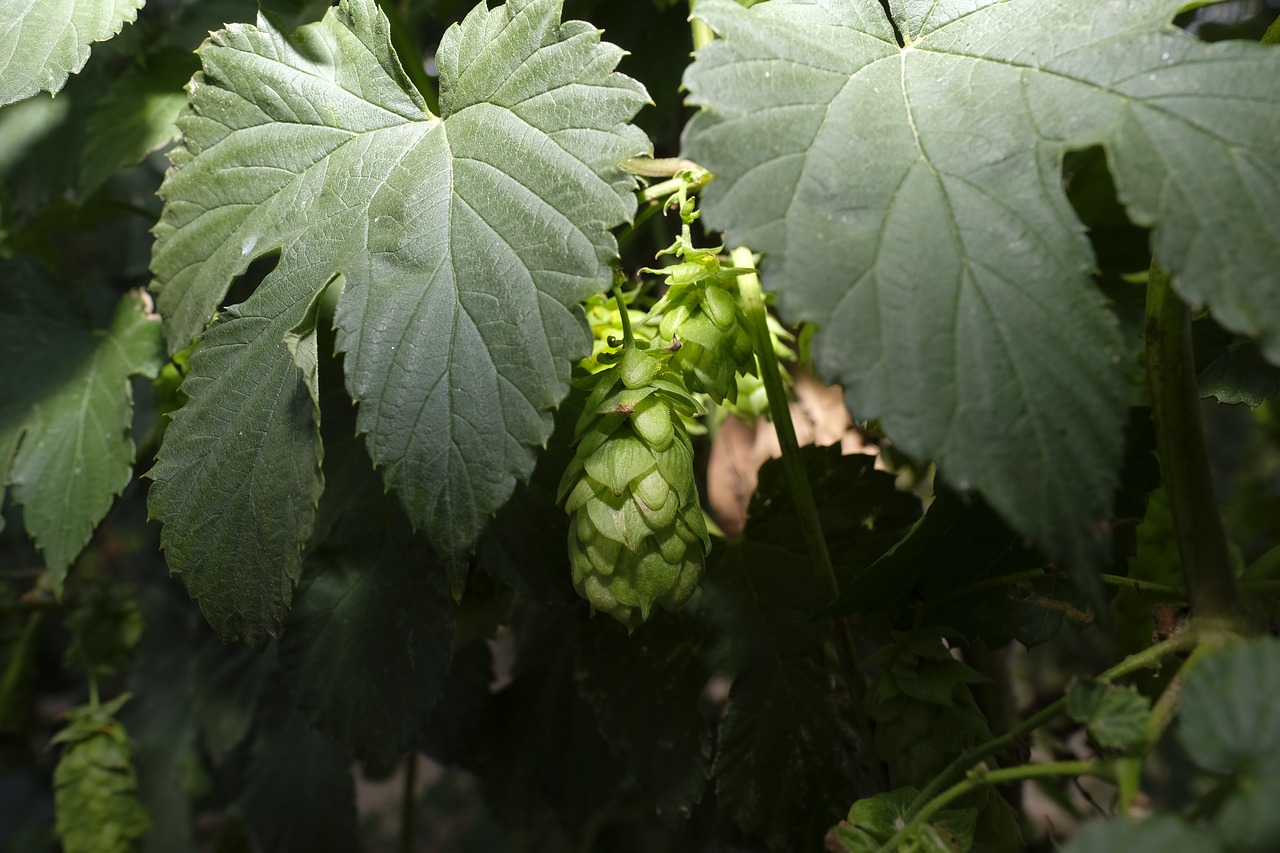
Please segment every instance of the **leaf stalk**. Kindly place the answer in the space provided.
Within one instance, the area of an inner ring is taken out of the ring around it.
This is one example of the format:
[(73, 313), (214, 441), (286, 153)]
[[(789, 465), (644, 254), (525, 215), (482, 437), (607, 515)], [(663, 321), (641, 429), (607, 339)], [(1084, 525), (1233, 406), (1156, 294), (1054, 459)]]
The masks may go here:
[[(908, 815), (923, 809), (956, 778), (983, 759), (1008, 747), (1065, 711), (1067, 698), (1063, 696), (1002, 735), (971, 748), (956, 759), (926, 786), (910, 805)], [(1166, 640), (1131, 655), (1099, 675), (1096, 680), (1105, 683), (1141, 669), (1155, 667), (1165, 657), (1194, 647), (1200, 638), (1193, 624)]]
[[(794, 500), (807, 550), (814, 565), (827, 603), (835, 601), (839, 594), (839, 585), (827, 545), (807, 471), (803, 464), (778, 360), (768, 328), (768, 318), (762, 289), (751, 250), (740, 246), (731, 252), (733, 266), (749, 271), (738, 276), (737, 280), (744, 307), (755, 337), (756, 357), (782, 453), (782, 461)], [(874, 741), (874, 727), (865, 710), (866, 690), (848, 623), (839, 616), (831, 619), (835, 646), (844, 682), (850, 698), (855, 725), (866, 749), (870, 752)], [(868, 763), (879, 787), (885, 787), (888, 781), (883, 767), (872, 757)]]
[(1235, 625), (1243, 612), (1234, 574), (1231, 569), (1225, 531), (1217, 504), (1199, 410), (1199, 394), (1191, 343), (1190, 311), (1173, 290), (1169, 273), (1153, 261), (1148, 279), (1145, 330), (1147, 369), (1161, 471), (1172, 514), (1189, 601), (1194, 618)]
[(1109, 778), (1114, 777), (1114, 761), (1099, 761), (1068, 761), (1021, 765), (1014, 767), (994, 770), (976, 768), (967, 774), (967, 778), (955, 784), (934, 798), (918, 812), (879, 849), (879, 853), (892, 853), (933, 815), (953, 801), (985, 785), (995, 785), (1028, 779), (1064, 776), (1094, 776)]

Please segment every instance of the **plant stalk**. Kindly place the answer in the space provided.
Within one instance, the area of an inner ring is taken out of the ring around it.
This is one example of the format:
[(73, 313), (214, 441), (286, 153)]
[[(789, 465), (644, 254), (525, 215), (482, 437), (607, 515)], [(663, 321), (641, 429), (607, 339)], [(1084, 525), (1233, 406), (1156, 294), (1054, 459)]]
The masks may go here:
[(1148, 279), (1145, 328), (1147, 371), (1163, 482), (1169, 499), (1189, 601), (1194, 618), (1230, 624), (1238, 623), (1242, 610), (1235, 577), (1231, 569), (1225, 532), (1217, 504), (1199, 410), (1199, 393), (1192, 352), (1190, 312), (1172, 289), (1169, 273), (1153, 262)]
[(934, 798), (918, 812), (879, 849), (879, 853), (892, 853), (932, 816), (951, 802), (982, 786), (1036, 778), (1089, 775), (1110, 778), (1113, 774), (1112, 762), (1106, 761), (1065, 761), (1039, 764), (1029, 764), (994, 770), (978, 769), (970, 772), (967, 778), (957, 783)]
[[(956, 778), (983, 759), (1009, 746), (1062, 713), (1066, 707), (1066, 697), (1063, 696), (1004, 734), (971, 748), (956, 759), (930, 782), (911, 803), (907, 813), (914, 814), (925, 806)], [(1119, 663), (1100, 674), (1096, 680), (1105, 683), (1137, 670), (1156, 666), (1166, 656), (1194, 647), (1198, 640), (1198, 633), (1192, 626), (1157, 644), (1127, 657)]]
[[(771, 415), (779, 440), (784, 468), (794, 500), (807, 550), (828, 603), (835, 601), (839, 594), (839, 585), (827, 545), (807, 471), (802, 460), (780, 367), (768, 328), (768, 319), (764, 296), (751, 251), (741, 247), (731, 252), (733, 266), (753, 271), (738, 276), (737, 283), (754, 336), (757, 362), (765, 388)], [(870, 752), (874, 741), (874, 728), (865, 711), (866, 690), (848, 623), (840, 617), (833, 617), (831, 621), (835, 646), (842, 674), (850, 699), (854, 721), (865, 748)], [(873, 757), (869, 763), (877, 784), (883, 788), (888, 781), (883, 767)]]
[(614, 272), (612, 292), (618, 307), (624, 340), (624, 346), (633, 347), (635, 343), (629, 315), (629, 309), (623, 296), (622, 285), (625, 281), (625, 275), (619, 267)]

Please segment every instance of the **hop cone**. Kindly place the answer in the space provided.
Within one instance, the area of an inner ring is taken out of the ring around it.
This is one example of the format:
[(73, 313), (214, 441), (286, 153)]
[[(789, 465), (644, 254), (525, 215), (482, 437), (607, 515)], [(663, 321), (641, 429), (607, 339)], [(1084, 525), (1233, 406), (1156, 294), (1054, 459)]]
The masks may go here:
[(575, 589), (597, 610), (604, 611), (632, 629), (648, 618), (655, 603), (671, 611), (679, 608), (696, 590), (709, 542), (694, 482), (691, 445), (676, 410), (694, 406), (678, 384), (658, 378), (658, 359), (630, 346), (619, 365), (601, 376), (579, 425), (580, 444), (561, 484), (561, 495), (567, 493), (566, 510), (571, 516), (568, 546)]
[(660, 327), (661, 337), (680, 341), (680, 347), (671, 355), (671, 366), (682, 374), (689, 390), (704, 392), (717, 401), (736, 400), (738, 389), (735, 378), (736, 373), (754, 373), (753, 346), (749, 325), (735, 298), (723, 288), (709, 281), (685, 286), (673, 286), (666, 296), (668, 301)]

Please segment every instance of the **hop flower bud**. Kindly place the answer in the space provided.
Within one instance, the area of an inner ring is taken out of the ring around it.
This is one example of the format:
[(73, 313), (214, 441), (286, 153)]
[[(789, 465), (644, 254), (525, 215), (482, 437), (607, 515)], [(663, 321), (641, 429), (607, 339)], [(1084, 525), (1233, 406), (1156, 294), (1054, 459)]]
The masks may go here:
[(689, 389), (706, 393), (718, 402), (737, 399), (736, 373), (754, 373), (752, 336), (746, 318), (732, 295), (718, 285), (707, 283), (680, 288), (676, 294), (667, 294), (670, 299), (660, 327), (661, 336), (680, 341), (680, 347), (672, 355), (671, 366), (682, 374)]
[[(574, 588), (594, 606), (632, 629), (648, 618), (655, 603), (671, 610), (678, 609), (695, 591), (710, 543), (700, 508), (693, 473), (693, 456), (688, 436), (676, 409), (692, 409), (694, 403), (678, 385), (656, 378), (642, 359), (657, 363), (651, 355), (631, 347), (616, 369), (603, 376), (579, 424), (579, 448), (561, 483), (561, 496), (568, 495), (565, 507), (571, 517), (568, 545)], [(647, 375), (649, 385), (631, 387)]]

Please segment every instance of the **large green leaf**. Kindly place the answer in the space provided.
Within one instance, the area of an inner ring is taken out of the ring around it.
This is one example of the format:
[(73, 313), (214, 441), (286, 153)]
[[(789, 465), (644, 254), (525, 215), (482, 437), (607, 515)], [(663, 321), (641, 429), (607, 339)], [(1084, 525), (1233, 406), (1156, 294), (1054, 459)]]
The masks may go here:
[(150, 312), (146, 296), (134, 291), (119, 300), (107, 328), (94, 328), (85, 295), (55, 280), (34, 264), (15, 262), (0, 267), (0, 358), (6, 367), (0, 377), (0, 485), (11, 485), (14, 501), (23, 505), (25, 526), (42, 551), (59, 589), (67, 571), (114, 500), (131, 481), (134, 447), (129, 435), (132, 416), (131, 375), (155, 376), (163, 361), (160, 323)]
[(306, 723), (302, 716), (294, 711), (280, 692), (265, 702), (256, 724), (252, 750), (237, 804), (260, 849), (280, 853), (337, 853), (359, 849), (354, 785), (350, 755)]
[(1159, 815), (1137, 823), (1121, 818), (1087, 824), (1077, 835), (1061, 848), (1064, 853), (1163, 853), (1175, 850), (1181, 853), (1218, 853), (1223, 849), (1211, 835), (1173, 815)]
[(706, 660), (711, 638), (704, 624), (681, 614), (661, 614), (632, 633), (613, 620), (595, 618), (583, 629), (576, 675), (581, 695), (597, 713), (600, 730), (615, 752), (621, 755), (662, 816), (679, 815), (687, 817), (702, 796), (710, 772), (711, 734), (699, 702), (711, 674)]
[(703, 50), (685, 78), (694, 104), (705, 108), (687, 128), (683, 152), (720, 175), (705, 191), (706, 221), (768, 257), (767, 272), (787, 318), (820, 321), (814, 356), (824, 375), (845, 384), (849, 406), (859, 418), (879, 418), (897, 445), (910, 455), (934, 458), (951, 484), (981, 490), (996, 509), (1058, 561), (1079, 567), (1102, 561), (1125, 416), (1124, 343), (1090, 278), (1091, 250), (1062, 190), (1061, 161), (1067, 150), (1102, 146), (1131, 219), (1154, 228), (1154, 249), (1188, 300), (1208, 303), (1224, 326), (1260, 335), (1269, 358), (1280, 359), (1280, 244), (1272, 224), (1280, 220), (1279, 53), (1249, 43), (1202, 44), (1169, 24), (1181, 0), (1098, 0), (1060, 4), (1031, 0), (890, 0), (894, 25), (875, 0), (774, 0), (747, 10), (731, 0), (701, 0), (696, 12), (724, 37)]
[(1196, 667), (1187, 678), (1182, 697), (1179, 737), (1191, 759), (1205, 769), (1227, 772), (1246, 772), (1267, 766), (1280, 769), (1280, 700), (1270, 687), (1280, 682), (1280, 641), (1268, 638), (1225, 650)]
[(91, 43), (108, 39), (120, 32), (125, 23), (133, 22), (146, 0), (0, 0), (0, 106), (24, 99), (42, 90), (57, 94), (69, 75), (81, 70), (89, 59)]
[(329, 557), (310, 559), (280, 645), (281, 666), (294, 701), (316, 725), (351, 747), (356, 757), (385, 768), (404, 750), (443, 691), (451, 657), (453, 615), (444, 573), (427, 554), (417, 553), (407, 537), (389, 531), (381, 543), (367, 542)]
[(606, 286), (615, 244), (607, 229), (631, 216), (633, 180), (615, 164), (649, 149), (643, 135), (626, 124), (647, 98), (640, 84), (612, 71), (621, 54), (585, 22), (560, 23), (561, 0), (516, 0), (490, 10), (483, 4), (447, 33), (438, 50), (442, 116), (431, 116), (392, 52), (387, 23), (371, 0), (346, 0), (321, 21), (287, 37), (269, 18), (216, 33), (200, 50), (204, 70), (191, 82), (191, 109), (179, 122), (186, 138), (162, 191), (167, 201), (152, 264), (171, 347), (181, 348), (209, 322), (233, 280), (255, 259), (279, 252), (278, 266), (244, 303), (231, 309), (209, 330), (192, 358), (187, 404), (171, 425), (154, 474), (151, 511), (165, 522), (165, 551), (219, 631), (261, 642), (286, 612), (319, 492), (313, 299), (336, 275), (345, 278), (336, 318), (349, 391), (360, 407), (358, 425), (387, 484), (398, 492), (415, 526), (425, 526), (437, 550), (451, 556), (469, 551), (489, 517), (533, 470), (535, 451), (551, 434), (551, 410), (566, 393), (571, 361), (588, 350), (589, 338), (576, 302)]

